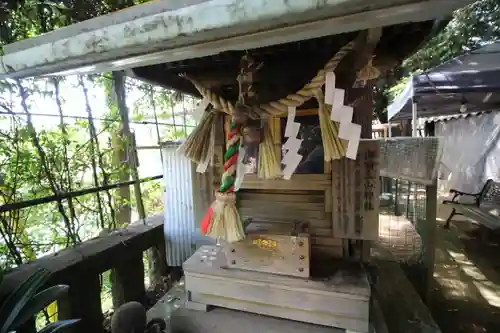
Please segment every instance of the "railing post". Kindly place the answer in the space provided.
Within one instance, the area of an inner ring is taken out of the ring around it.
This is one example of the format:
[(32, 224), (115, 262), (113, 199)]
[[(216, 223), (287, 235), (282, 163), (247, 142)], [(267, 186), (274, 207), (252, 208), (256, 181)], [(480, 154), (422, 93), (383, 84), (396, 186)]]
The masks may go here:
[(423, 287), (424, 288), (422, 296), (425, 303), (429, 304), (431, 298), (434, 269), (435, 259), (436, 235), (437, 196), (437, 181), (435, 180), (433, 184), (426, 186), (426, 215), (425, 222), (422, 229), (420, 231), (421, 238), (424, 246), (423, 251), (424, 273), (425, 275)]
[(67, 296), (58, 301), (58, 317), (60, 320), (69, 319), (78, 319), (82, 320), (67, 330), (75, 333), (103, 333), (103, 319), (100, 294), (101, 288), (100, 278), (98, 274), (82, 274), (78, 272), (74, 272), (72, 280), (69, 284), (70, 287)]
[(114, 267), (112, 281), (114, 286), (113, 303), (115, 309), (119, 306), (130, 301), (137, 301), (143, 303), (145, 295), (143, 252), (138, 252), (136, 253), (127, 255), (121, 262)]
[(150, 260), (150, 273), (149, 277), (152, 284), (160, 283), (162, 282), (162, 278), (168, 275), (168, 267), (166, 259), (166, 246), (165, 241), (162, 237), (162, 239), (158, 244), (150, 248), (151, 253)]

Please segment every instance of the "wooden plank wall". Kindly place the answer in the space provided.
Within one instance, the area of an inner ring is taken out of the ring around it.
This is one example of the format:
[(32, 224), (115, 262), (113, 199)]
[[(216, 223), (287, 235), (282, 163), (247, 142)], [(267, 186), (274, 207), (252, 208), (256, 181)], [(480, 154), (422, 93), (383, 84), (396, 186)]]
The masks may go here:
[[(311, 235), (312, 251), (313, 256), (319, 252), (336, 257), (342, 257), (342, 241), (333, 237), (332, 232), (331, 213), (327, 212), (328, 208), (329, 200), (325, 200), (325, 190), (291, 190), (283, 189), (279, 190), (266, 188), (268, 189), (244, 189), (240, 190), (239, 200), (238, 204), (240, 213), (243, 218), (252, 218), (260, 220), (273, 221), (277, 223), (296, 221), (307, 222), (309, 226), (309, 231)], [(292, 180), (282, 182), (293, 182), (293, 176)]]
[[(252, 174), (246, 175), (240, 191), (239, 209), (241, 215), (245, 218), (250, 217), (258, 219), (276, 221), (284, 221), (297, 220), (308, 223), (311, 236), (312, 248), (312, 257), (318, 254), (336, 257), (342, 257), (342, 240), (333, 236), (332, 221), (332, 185), (331, 163), (325, 163), (324, 174), (295, 174), (289, 181), (280, 179), (272, 180), (263, 180)], [(281, 155), (281, 127), (280, 117), (270, 119), (274, 142), (278, 153)], [(316, 114), (317, 110), (298, 110), (298, 116)]]

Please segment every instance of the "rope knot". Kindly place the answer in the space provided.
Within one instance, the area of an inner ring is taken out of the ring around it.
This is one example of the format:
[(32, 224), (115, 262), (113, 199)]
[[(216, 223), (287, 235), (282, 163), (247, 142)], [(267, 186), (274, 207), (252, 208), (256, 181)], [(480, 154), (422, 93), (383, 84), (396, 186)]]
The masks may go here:
[(217, 191), (218, 192), (215, 192), (216, 201), (220, 203), (224, 203), (225, 204), (230, 203), (235, 204), (236, 202), (236, 196), (235, 192), (227, 192), (225, 193)]
[(373, 65), (373, 57), (374, 59), (373, 55), (371, 58), (365, 66), (358, 73), (358, 79), (362, 81), (367, 81), (376, 79), (380, 76), (380, 72), (377, 67)]

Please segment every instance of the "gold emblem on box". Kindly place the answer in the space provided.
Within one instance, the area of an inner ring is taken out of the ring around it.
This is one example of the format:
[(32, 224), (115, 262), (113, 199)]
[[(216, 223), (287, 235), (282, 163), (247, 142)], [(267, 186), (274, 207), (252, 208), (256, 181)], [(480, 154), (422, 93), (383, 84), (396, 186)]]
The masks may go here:
[(278, 242), (275, 240), (266, 239), (258, 238), (259, 239), (254, 239), (252, 243), (261, 249), (268, 250), (273, 250), (278, 246)]

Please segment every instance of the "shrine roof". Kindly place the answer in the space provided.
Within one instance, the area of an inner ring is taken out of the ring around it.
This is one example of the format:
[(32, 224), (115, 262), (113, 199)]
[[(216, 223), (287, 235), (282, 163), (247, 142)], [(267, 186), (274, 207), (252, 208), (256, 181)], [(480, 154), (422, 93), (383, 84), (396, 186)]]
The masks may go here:
[[(209, 82), (217, 75), (219, 82), (217, 86), (222, 95), (232, 96), (239, 57), (249, 50), (254, 50), (258, 57), (262, 57), (266, 67), (275, 67), (270, 76), (278, 70), (294, 73), (302, 78), (317, 70), (319, 64), (336, 52), (343, 44), (355, 36), (355, 32), (375, 27), (384, 27), (384, 32), (376, 53), (376, 61), (399, 61), (412, 52), (435, 30), (435, 19), (443, 18), (454, 10), (468, 4), (472, 0), (375, 0), (368, 2), (364, 0), (324, 0), (320, 1), (300, 0), (159, 0), (131, 7), (124, 10), (76, 24), (37, 37), (4, 46), (4, 55), (0, 60), (0, 77), (19, 78), (37, 76), (105, 72), (115, 70), (129, 70), (130, 75), (188, 93), (198, 95), (190, 83), (176, 75), (181, 72), (205, 76)], [(226, 88), (220, 80), (232, 80)], [(293, 79), (291, 83), (300, 81)]]

